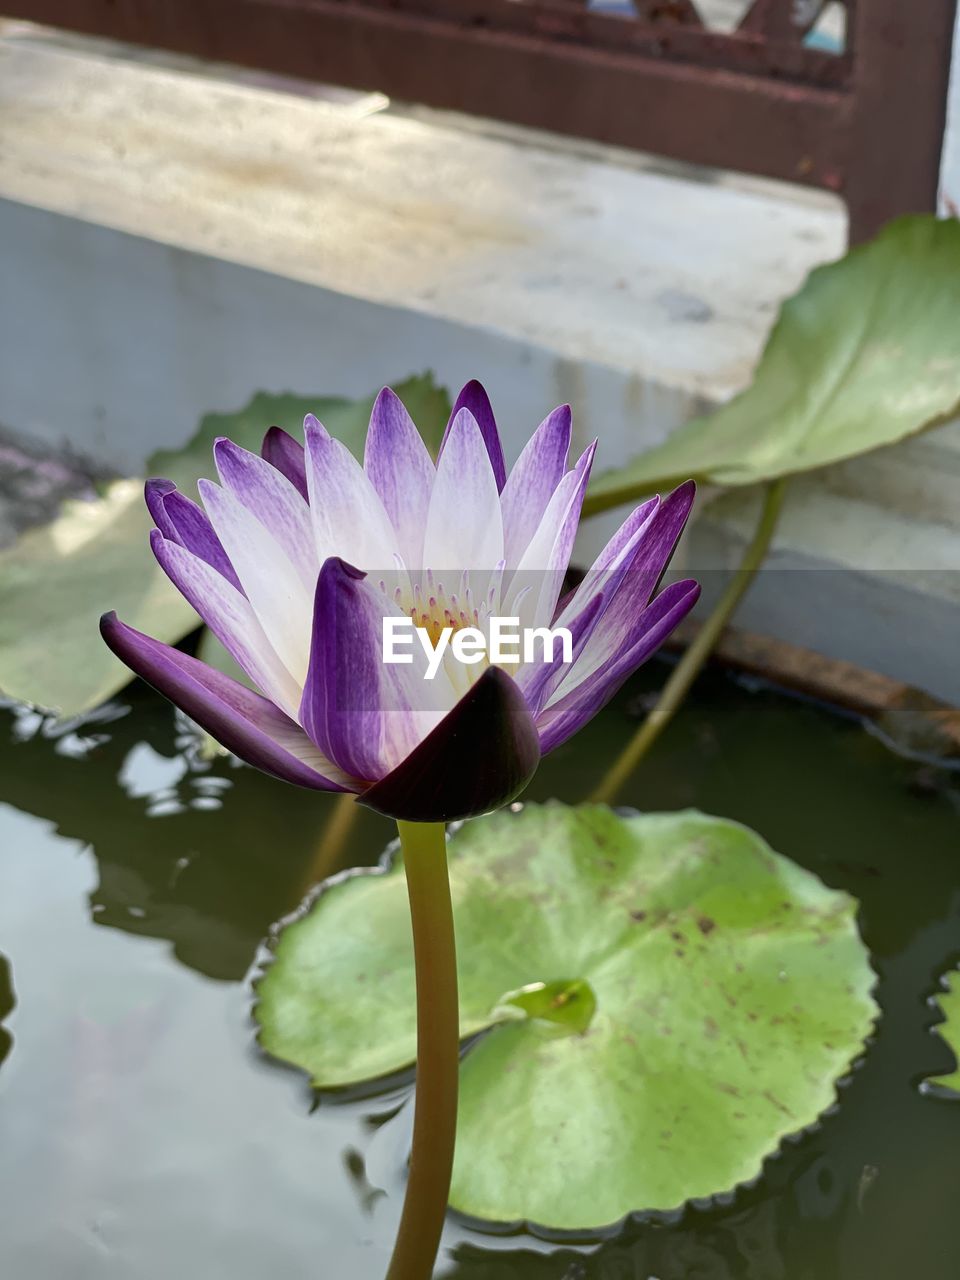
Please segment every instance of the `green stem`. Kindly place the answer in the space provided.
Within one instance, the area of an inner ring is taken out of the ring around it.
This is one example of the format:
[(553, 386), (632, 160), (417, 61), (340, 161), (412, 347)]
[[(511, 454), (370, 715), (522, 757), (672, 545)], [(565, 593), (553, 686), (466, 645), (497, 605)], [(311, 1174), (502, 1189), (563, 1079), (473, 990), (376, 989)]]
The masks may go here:
[(417, 996), (417, 1055), (414, 1130), (407, 1188), (401, 1221), (386, 1280), (431, 1280), (448, 1202), (456, 1133), (459, 1054), (459, 1019), (454, 925), (447, 867), (445, 829), (442, 823), (421, 824), (398, 821), (413, 929)]
[(591, 797), (596, 803), (612, 803), (643, 757), (675, 714), (750, 585), (767, 554), (782, 506), (785, 482), (782, 478), (768, 485), (756, 530), (731, 581), (666, 682), (654, 707)]
[(300, 897), (305, 896), (318, 884), (332, 875), (343, 862), (346, 843), (357, 817), (359, 807), (353, 794), (345, 792), (331, 797), (332, 809), (314, 858), (307, 871)]

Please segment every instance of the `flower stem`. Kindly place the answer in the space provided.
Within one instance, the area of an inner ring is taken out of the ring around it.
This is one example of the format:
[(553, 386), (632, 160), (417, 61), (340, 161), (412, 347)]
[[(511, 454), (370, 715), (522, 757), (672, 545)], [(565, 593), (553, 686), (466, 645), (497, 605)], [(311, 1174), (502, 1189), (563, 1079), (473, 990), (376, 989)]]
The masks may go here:
[(343, 861), (346, 843), (357, 817), (359, 807), (353, 794), (344, 792), (332, 797), (332, 811), (304, 880), (301, 897), (306, 896), (314, 887), (337, 871)]
[(765, 559), (780, 513), (786, 481), (781, 478), (768, 485), (756, 530), (731, 581), (666, 682), (652, 710), (590, 798), (596, 803), (612, 803), (641, 760), (675, 714)]
[(410, 906), (415, 956), (417, 999), (417, 1059), (414, 1127), (408, 1183), (400, 1225), (386, 1280), (430, 1280), (440, 1242), (450, 1188), (456, 1132), (459, 1055), (459, 1023), (455, 937), (446, 855), (445, 825), (398, 822)]

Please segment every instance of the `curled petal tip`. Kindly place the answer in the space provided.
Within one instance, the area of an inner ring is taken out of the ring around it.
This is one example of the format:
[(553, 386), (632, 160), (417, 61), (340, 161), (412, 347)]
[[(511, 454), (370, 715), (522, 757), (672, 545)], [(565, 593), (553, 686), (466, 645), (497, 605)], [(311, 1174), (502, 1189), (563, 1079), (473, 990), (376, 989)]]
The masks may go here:
[(147, 507), (156, 527), (163, 532), (164, 536), (175, 537), (173, 526), (164, 506), (164, 499), (177, 491), (176, 486), (173, 482), (165, 478), (147, 478), (144, 487), (144, 496)]
[(320, 570), (320, 576), (337, 576), (342, 575), (354, 580), (361, 580), (367, 577), (366, 573), (338, 556), (330, 556), (323, 563)]

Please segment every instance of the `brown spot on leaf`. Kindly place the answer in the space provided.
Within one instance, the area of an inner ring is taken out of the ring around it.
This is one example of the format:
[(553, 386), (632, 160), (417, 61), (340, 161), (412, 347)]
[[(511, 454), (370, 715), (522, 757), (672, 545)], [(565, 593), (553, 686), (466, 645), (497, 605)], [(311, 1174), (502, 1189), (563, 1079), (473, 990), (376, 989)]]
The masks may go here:
[(701, 933), (706, 936), (713, 932), (716, 927), (716, 922), (708, 916), (702, 914), (697, 921), (697, 926)]
[(775, 1096), (769, 1089), (763, 1092), (763, 1097), (767, 1100), (782, 1113), (792, 1119), (793, 1117), (791, 1112), (780, 1099)]

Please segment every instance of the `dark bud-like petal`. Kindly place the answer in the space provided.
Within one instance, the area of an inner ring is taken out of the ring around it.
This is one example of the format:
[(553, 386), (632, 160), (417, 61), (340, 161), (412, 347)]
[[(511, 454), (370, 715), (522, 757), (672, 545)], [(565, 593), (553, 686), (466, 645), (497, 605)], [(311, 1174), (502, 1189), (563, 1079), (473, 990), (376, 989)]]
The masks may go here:
[(277, 426), (271, 426), (266, 433), (261, 448), (261, 456), (289, 480), (299, 492), (305, 501), (309, 501), (307, 488), (304, 447), (284, 430)]
[(540, 758), (539, 735), (522, 694), (513, 679), (498, 667), (489, 667), (453, 709), (396, 769), (357, 797), (361, 803), (392, 818), (414, 822), (449, 822), (486, 813), (512, 801), (532, 778)]

